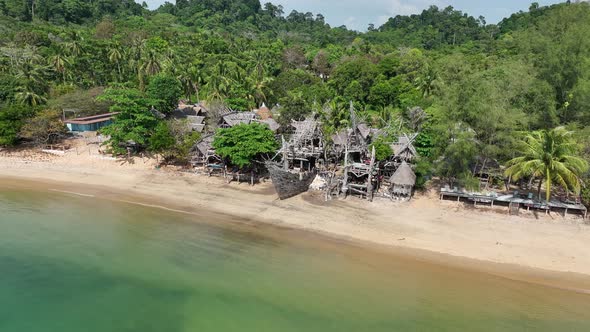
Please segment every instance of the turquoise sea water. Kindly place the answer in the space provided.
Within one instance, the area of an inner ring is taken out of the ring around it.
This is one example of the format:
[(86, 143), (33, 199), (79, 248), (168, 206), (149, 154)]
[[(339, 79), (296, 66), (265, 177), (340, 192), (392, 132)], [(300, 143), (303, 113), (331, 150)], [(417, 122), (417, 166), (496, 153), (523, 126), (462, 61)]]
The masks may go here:
[(48, 192), (0, 190), (0, 331), (14, 332), (197, 331), (562, 331), (590, 331), (590, 295), (560, 290), (388, 256), (298, 232), (284, 230), (273, 232), (256, 225), (235, 224), (215, 218), (200, 221), (194, 216), (109, 201)]

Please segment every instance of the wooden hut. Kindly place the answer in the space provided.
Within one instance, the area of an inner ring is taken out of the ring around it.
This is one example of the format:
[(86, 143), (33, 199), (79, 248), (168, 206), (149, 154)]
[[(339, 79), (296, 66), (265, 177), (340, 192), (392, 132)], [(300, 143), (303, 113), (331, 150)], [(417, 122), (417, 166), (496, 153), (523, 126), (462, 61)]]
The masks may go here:
[(257, 110), (258, 112), (254, 111), (250, 112), (230, 112), (223, 115), (220, 122), (219, 127), (224, 128), (229, 128), (241, 124), (261, 123), (266, 124), (274, 133), (278, 130), (280, 126), (269, 114), (263, 111)]
[(221, 119), (220, 128), (228, 128), (233, 127), (240, 124), (249, 124), (253, 122), (256, 118), (256, 114), (253, 112), (237, 112), (233, 111), (223, 115)]
[(208, 111), (204, 105), (200, 103), (196, 104), (187, 104), (181, 101), (176, 109), (171, 114), (172, 118), (180, 120), (186, 119), (188, 123), (192, 130), (201, 133), (205, 131), (205, 120)]
[(410, 162), (414, 160), (418, 155), (417, 151), (413, 144), (417, 136), (417, 134), (408, 135), (404, 134), (399, 136), (397, 141), (391, 145), (392, 150), (394, 154), (393, 159), (397, 162)]
[(191, 150), (191, 162), (194, 167), (199, 167), (207, 171), (208, 174), (211, 175), (215, 172), (221, 173), (225, 174), (225, 166), (221, 157), (217, 155), (212, 145), (214, 139), (214, 135), (207, 135), (199, 140)]
[(396, 171), (390, 178), (390, 193), (392, 198), (403, 200), (409, 200), (412, 195), (416, 180), (416, 176), (409, 164), (403, 161)]
[(309, 117), (302, 121), (292, 121), (291, 126), (295, 130), (286, 144), (283, 144), (282, 150), (284, 162), (288, 161), (290, 165), (289, 168), (296, 168), (310, 170), (318, 166), (317, 164), (323, 156), (324, 144), (320, 123), (311, 117)]

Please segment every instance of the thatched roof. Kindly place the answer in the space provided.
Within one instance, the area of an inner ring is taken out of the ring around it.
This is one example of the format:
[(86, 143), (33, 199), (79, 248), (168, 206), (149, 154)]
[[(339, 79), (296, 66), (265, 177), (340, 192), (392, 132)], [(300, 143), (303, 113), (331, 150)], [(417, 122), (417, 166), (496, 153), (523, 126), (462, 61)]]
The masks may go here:
[(408, 153), (413, 156), (417, 156), (418, 155), (417, 151), (412, 143), (413, 140), (415, 136), (413, 137), (408, 137), (407, 135), (403, 135), (398, 137), (398, 142), (391, 145), (391, 147), (394, 153), (394, 156), (398, 156), (403, 153)]
[(203, 116), (187, 116), (189, 123), (194, 124), (200, 124), (204, 123), (205, 117)]
[(279, 128), (280, 127), (279, 123), (272, 118), (266, 118), (268, 119), (263, 119), (258, 122), (262, 123), (267, 124), (269, 127), (271, 131), (276, 132)]
[(232, 112), (223, 116), (223, 120), (225, 124), (231, 127), (241, 124), (250, 124), (256, 117), (255, 113), (253, 112)]
[(198, 142), (197, 143), (193, 149), (194, 151), (195, 147), (197, 151), (202, 155), (207, 155), (208, 150), (213, 150), (213, 146), (212, 146), (214, 138), (214, 135), (209, 135), (204, 137)]
[(372, 129), (367, 125), (363, 123), (360, 124), (356, 126), (358, 131), (364, 139), (367, 139), (371, 134), (372, 133)]
[(332, 138), (333, 144), (336, 146), (346, 146), (348, 138), (348, 131), (347, 129), (343, 129), (337, 133), (333, 134), (331, 138)]
[(189, 125), (193, 131), (195, 131), (201, 133), (204, 131), (205, 125), (206, 124), (189, 124)]
[(416, 176), (411, 168), (406, 162), (402, 162), (402, 163), (391, 177), (390, 179), (390, 183), (395, 185), (414, 186), (416, 181)]
[(172, 117), (178, 119), (186, 118), (188, 116), (193, 116), (204, 115), (207, 111), (206, 107), (202, 103), (194, 104), (187, 104), (181, 100), (178, 105), (176, 109), (172, 113)]
[(270, 109), (263, 103), (261, 107), (259, 109), (255, 110), (254, 111), (259, 118), (259, 119), (264, 120), (268, 120), (266, 119), (272, 118), (272, 114)]

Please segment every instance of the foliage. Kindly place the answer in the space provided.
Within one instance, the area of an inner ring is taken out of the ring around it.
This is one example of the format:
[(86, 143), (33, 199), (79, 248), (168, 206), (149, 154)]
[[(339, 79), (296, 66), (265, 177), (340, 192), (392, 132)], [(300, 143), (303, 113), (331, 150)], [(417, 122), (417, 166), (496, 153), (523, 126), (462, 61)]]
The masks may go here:
[(113, 154), (121, 154), (126, 152), (125, 146), (129, 141), (133, 141), (141, 147), (147, 147), (150, 138), (158, 124), (158, 120), (150, 111), (151, 100), (146, 98), (139, 90), (121, 85), (116, 85), (112, 87), (107, 88), (103, 94), (97, 98), (100, 101), (108, 101), (114, 104), (110, 107), (110, 112), (118, 112), (114, 119), (114, 123), (101, 129), (102, 132), (111, 137), (107, 143), (110, 149)]
[(453, 182), (457, 179), (470, 171), (470, 167), (473, 163), (478, 152), (476, 142), (471, 131), (462, 128), (458, 128), (456, 135), (451, 139), (451, 143), (445, 150), (437, 166), (437, 172), (440, 176)]
[(154, 152), (159, 153), (163, 152), (170, 149), (174, 147), (175, 141), (174, 137), (172, 135), (168, 125), (166, 122), (160, 122), (155, 128), (153, 133), (149, 140), (149, 149)]
[(61, 120), (62, 115), (60, 111), (47, 109), (39, 112), (31, 118), (26, 120), (20, 131), (20, 137), (34, 142), (38, 144), (49, 144), (54, 143), (61, 137), (67, 133), (67, 129)]
[(572, 132), (568, 131), (563, 127), (558, 127), (551, 130), (536, 131), (526, 135), (522, 141), (520, 150), (522, 155), (511, 160), (507, 164), (509, 167), (505, 170), (506, 175), (516, 181), (521, 179), (530, 177), (539, 179), (539, 196), (541, 189), (541, 185), (545, 180), (546, 201), (550, 200), (552, 184), (556, 184), (569, 191), (579, 195), (582, 183), (581, 177), (588, 169), (588, 162), (578, 156), (579, 152), (578, 145), (572, 137)]
[(178, 104), (178, 100), (182, 93), (182, 87), (179, 80), (171, 76), (160, 74), (151, 78), (146, 91), (147, 96), (157, 103), (153, 106), (160, 111), (166, 114), (170, 113), (175, 110)]
[(23, 125), (24, 125), (26, 119), (32, 117), (35, 113), (33, 109), (28, 107), (17, 105), (11, 105), (13, 106), (6, 107), (0, 110), (0, 146), (14, 146), (19, 140), (19, 134)]
[(433, 165), (425, 158), (419, 158), (416, 162), (414, 170), (416, 177), (416, 182), (415, 187), (418, 189), (424, 189), (428, 180), (430, 179), (432, 175)]
[(187, 121), (171, 120), (172, 121), (161, 122), (157, 125), (152, 136), (150, 138), (149, 143), (151, 151), (163, 154), (165, 161), (185, 164), (189, 162), (189, 156), (190, 150), (202, 136), (197, 132), (193, 131)]
[(369, 150), (373, 149), (374, 147), (375, 151), (375, 157), (377, 161), (384, 161), (388, 159), (393, 155), (393, 151), (390, 145), (384, 142), (384, 140), (380, 139), (374, 142), (369, 146)]
[(474, 192), (478, 192), (480, 189), (480, 180), (470, 172), (461, 173), (458, 179), (459, 182), (466, 190)]
[(213, 142), (213, 146), (219, 155), (230, 160), (232, 164), (242, 167), (248, 166), (256, 159), (263, 155), (275, 152), (279, 145), (274, 136), (273, 132), (265, 124), (254, 123), (250, 124), (243, 124), (228, 128), (218, 129)]
[(111, 103), (107, 101), (100, 101), (95, 99), (104, 92), (104, 89), (97, 87), (88, 90), (80, 89), (75, 89), (75, 90), (58, 96), (50, 100), (48, 104), (52, 109), (70, 110), (75, 113), (66, 112), (66, 117), (72, 117), (70, 116), (80, 117), (89, 116), (108, 112)]

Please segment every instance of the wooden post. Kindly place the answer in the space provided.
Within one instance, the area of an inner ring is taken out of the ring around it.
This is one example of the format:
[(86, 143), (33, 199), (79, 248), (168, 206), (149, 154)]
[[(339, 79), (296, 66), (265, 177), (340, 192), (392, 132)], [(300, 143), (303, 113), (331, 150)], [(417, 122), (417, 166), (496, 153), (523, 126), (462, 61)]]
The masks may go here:
[(372, 173), (374, 165), (375, 159), (375, 147), (373, 146), (372, 148), (370, 165), (369, 166), (369, 171), (367, 185), (367, 199), (372, 202), (373, 197), (372, 178)]
[(287, 151), (287, 145), (284, 136), (282, 134), (282, 141), (283, 159), (283, 166), (284, 170), (288, 170), (289, 168), (289, 163)]
[(342, 192), (345, 197), (346, 197), (347, 192), (348, 188), (347, 189), (348, 181), (348, 141), (345, 147), (345, 151), (344, 168), (344, 175), (342, 187)]

